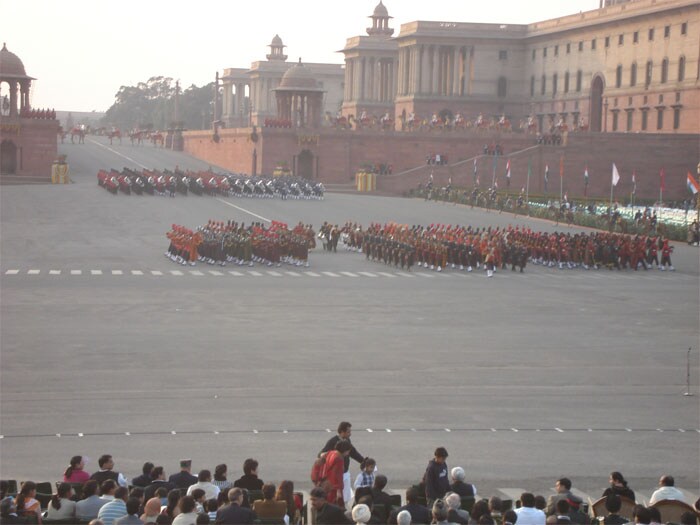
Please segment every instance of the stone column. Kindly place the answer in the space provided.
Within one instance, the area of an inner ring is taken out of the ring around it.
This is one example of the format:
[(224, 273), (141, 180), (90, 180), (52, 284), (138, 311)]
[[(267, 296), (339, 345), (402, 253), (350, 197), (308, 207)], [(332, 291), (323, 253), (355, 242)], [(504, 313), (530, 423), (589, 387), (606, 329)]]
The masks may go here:
[(434, 96), (440, 94), (439, 75), (439, 71), (440, 67), (439, 61), (440, 57), (439, 52), (439, 45), (433, 45), (432, 56), (432, 84), (431, 91)]
[(10, 103), (10, 112), (9, 116), (14, 117), (18, 116), (17, 93), (17, 81), (9, 81)]
[(452, 72), (453, 78), (451, 95), (455, 96), (459, 94), (460, 63), (460, 49), (458, 46), (454, 46), (453, 53), (453, 63)]

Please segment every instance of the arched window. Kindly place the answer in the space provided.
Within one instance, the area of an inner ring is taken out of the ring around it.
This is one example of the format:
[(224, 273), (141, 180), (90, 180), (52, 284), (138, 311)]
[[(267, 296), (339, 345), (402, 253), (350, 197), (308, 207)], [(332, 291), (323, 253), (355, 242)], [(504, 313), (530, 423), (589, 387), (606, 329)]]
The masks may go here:
[(564, 81), (564, 93), (568, 93), (569, 92), (570, 82), (570, 74), (567, 70), (567, 72), (565, 72)]
[(668, 79), (668, 59), (664, 58), (662, 62), (661, 71), (661, 83), (666, 83)]
[(578, 70), (577, 72), (576, 81), (576, 92), (581, 92), (582, 88), (582, 70)]
[(542, 75), (541, 80), (541, 93), (543, 96), (546, 92), (546, 75)]
[(622, 84), (622, 65), (618, 65), (616, 69), (616, 88), (620, 88)]
[(634, 87), (635, 85), (636, 87), (637, 79), (637, 65), (635, 61), (631, 66), (630, 73), (630, 86)]
[(534, 97), (535, 89), (535, 76), (533, 75), (531, 76), (530, 85), (530, 89), (531, 97)]
[(497, 92), (499, 98), (505, 98), (507, 94), (507, 79), (504, 77), (499, 77), (498, 81)]
[(679, 82), (684, 80), (685, 74), (685, 58), (686, 57), (682, 56), (679, 58), (678, 69), (678, 80)]
[(651, 60), (649, 60), (646, 65), (645, 84), (645, 86), (649, 86), (652, 82), (653, 64)]

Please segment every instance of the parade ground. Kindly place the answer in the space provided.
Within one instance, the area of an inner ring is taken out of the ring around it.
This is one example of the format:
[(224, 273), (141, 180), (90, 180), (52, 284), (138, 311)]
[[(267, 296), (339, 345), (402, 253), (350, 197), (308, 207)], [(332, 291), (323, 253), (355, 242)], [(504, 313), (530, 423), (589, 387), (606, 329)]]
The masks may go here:
[(309, 473), (315, 456), (343, 419), (353, 423), (353, 442), (362, 454), (374, 457), (394, 491), (418, 482), (436, 446), (447, 447), (449, 467), (462, 465), (481, 495), (508, 496), (522, 489), (549, 495), (557, 477), (570, 476), (576, 489), (597, 499), (613, 471), (621, 471), (640, 498), (648, 498), (663, 473), (674, 475), (678, 487), (700, 494), (700, 392), (698, 387), (699, 249), (676, 242), (672, 258), (676, 272), (559, 270), (529, 264), (523, 274), (499, 270), (491, 280), (481, 270), (470, 273), (449, 269), (441, 273), (415, 267), (410, 273), (365, 260), (364, 255), (339, 249), (337, 253), (310, 252), (310, 267), (178, 266), (163, 256), (171, 223), (194, 228), (210, 219), (313, 224), (315, 231), (325, 221), (341, 224), (395, 221), (407, 225), (453, 224), (500, 227), (520, 225), (537, 230), (582, 231), (553, 223), (423, 200), (328, 192), (323, 201), (184, 196), (168, 197), (112, 195), (96, 184), (99, 168), (207, 169), (208, 165), (186, 155), (148, 146), (110, 145), (104, 138), (88, 136), (84, 145), (59, 145), (70, 165), (72, 184), (1, 186), (0, 275), (0, 478), (56, 482), (74, 454), (90, 456), (89, 471), (97, 470), (97, 457), (108, 452), (128, 478), (139, 474), (143, 461), (152, 461), (174, 474), (180, 458), (192, 458), (194, 472), (227, 462), (230, 480), (237, 478), (246, 457), (260, 460), (259, 476), (266, 481), (292, 480), (302, 489), (310, 488)]

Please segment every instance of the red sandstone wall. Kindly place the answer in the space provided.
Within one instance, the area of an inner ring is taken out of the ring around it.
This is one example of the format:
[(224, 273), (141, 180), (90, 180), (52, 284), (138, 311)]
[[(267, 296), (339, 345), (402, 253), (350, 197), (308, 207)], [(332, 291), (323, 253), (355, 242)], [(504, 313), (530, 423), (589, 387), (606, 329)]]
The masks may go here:
[(57, 136), (59, 125), (58, 120), (31, 119), (19, 118), (15, 119), (4, 118), (0, 127), (0, 142), (7, 140), (14, 142), (18, 150), (17, 175), (38, 176), (50, 178), (52, 164), (57, 158)]
[[(531, 194), (544, 194), (544, 166), (549, 163), (550, 174), (547, 194), (558, 197), (560, 180), (559, 173), (560, 157), (564, 156), (564, 190), (571, 198), (584, 195), (583, 170), (588, 165), (590, 177), (587, 195), (591, 197), (609, 198), (612, 162), (616, 163), (622, 178), (614, 194), (621, 199), (630, 198), (632, 169), (636, 170), (637, 198), (657, 198), (659, 191), (659, 170), (664, 166), (666, 174), (665, 200), (687, 198), (686, 174), (689, 169), (693, 174), (700, 155), (700, 135), (614, 134), (570, 134), (566, 147), (543, 146), (521, 154), (513, 153), (535, 145), (534, 137), (520, 134), (493, 134), (473, 132), (401, 133), (397, 132), (321, 130), (315, 132), (265, 128), (258, 130), (259, 140), (254, 144), (250, 139), (250, 129), (222, 130), (220, 143), (213, 142), (211, 132), (189, 132), (185, 134), (185, 151), (232, 171), (251, 173), (253, 147), (258, 150), (258, 173), (270, 174), (278, 162), (285, 161), (292, 167), (294, 157), (304, 149), (310, 150), (318, 160), (318, 176), (314, 160), (314, 175), (326, 183), (349, 183), (354, 181), (354, 172), (366, 163), (392, 163), (395, 174), (425, 164), (425, 156), (434, 153), (447, 154), (450, 164), (482, 154), (483, 145), (497, 141), (503, 146), (506, 156), (496, 160), (495, 170), (500, 190), (506, 187), (505, 171), (507, 159), (511, 159), (511, 191), (517, 191), (526, 184), (528, 161), (532, 161)], [(434, 173), (435, 184), (445, 185), (450, 175), (454, 186), (472, 186), (473, 163), (469, 162), (461, 166), (448, 168), (426, 167), (414, 173), (377, 178), (379, 190), (400, 193), (427, 181), (431, 169)], [(494, 157), (481, 157), (477, 163), (481, 187), (489, 187), (494, 171)], [(302, 142), (299, 138), (318, 135), (318, 141)]]

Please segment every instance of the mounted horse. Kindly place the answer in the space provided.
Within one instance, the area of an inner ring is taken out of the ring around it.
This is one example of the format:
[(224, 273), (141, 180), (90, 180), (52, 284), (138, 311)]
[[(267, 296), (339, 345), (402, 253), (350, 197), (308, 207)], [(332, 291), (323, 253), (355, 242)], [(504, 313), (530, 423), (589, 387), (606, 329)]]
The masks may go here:
[(164, 145), (164, 137), (162, 133), (158, 131), (150, 134), (149, 139), (155, 148), (156, 147), (158, 146), (163, 147)]
[(83, 126), (79, 126), (81, 127), (73, 127), (70, 132), (71, 140), (71, 144), (75, 143), (75, 137), (78, 137), (78, 144), (84, 144), (85, 134), (85, 130)]
[(132, 146), (137, 145), (142, 145), (143, 143), (144, 136), (145, 132), (144, 131), (136, 130), (132, 130), (129, 134), (130, 141)]
[(114, 128), (106, 134), (109, 139), (110, 143), (111, 146), (113, 143), (113, 139), (118, 139), (120, 144), (122, 144), (122, 136), (120, 130)]

